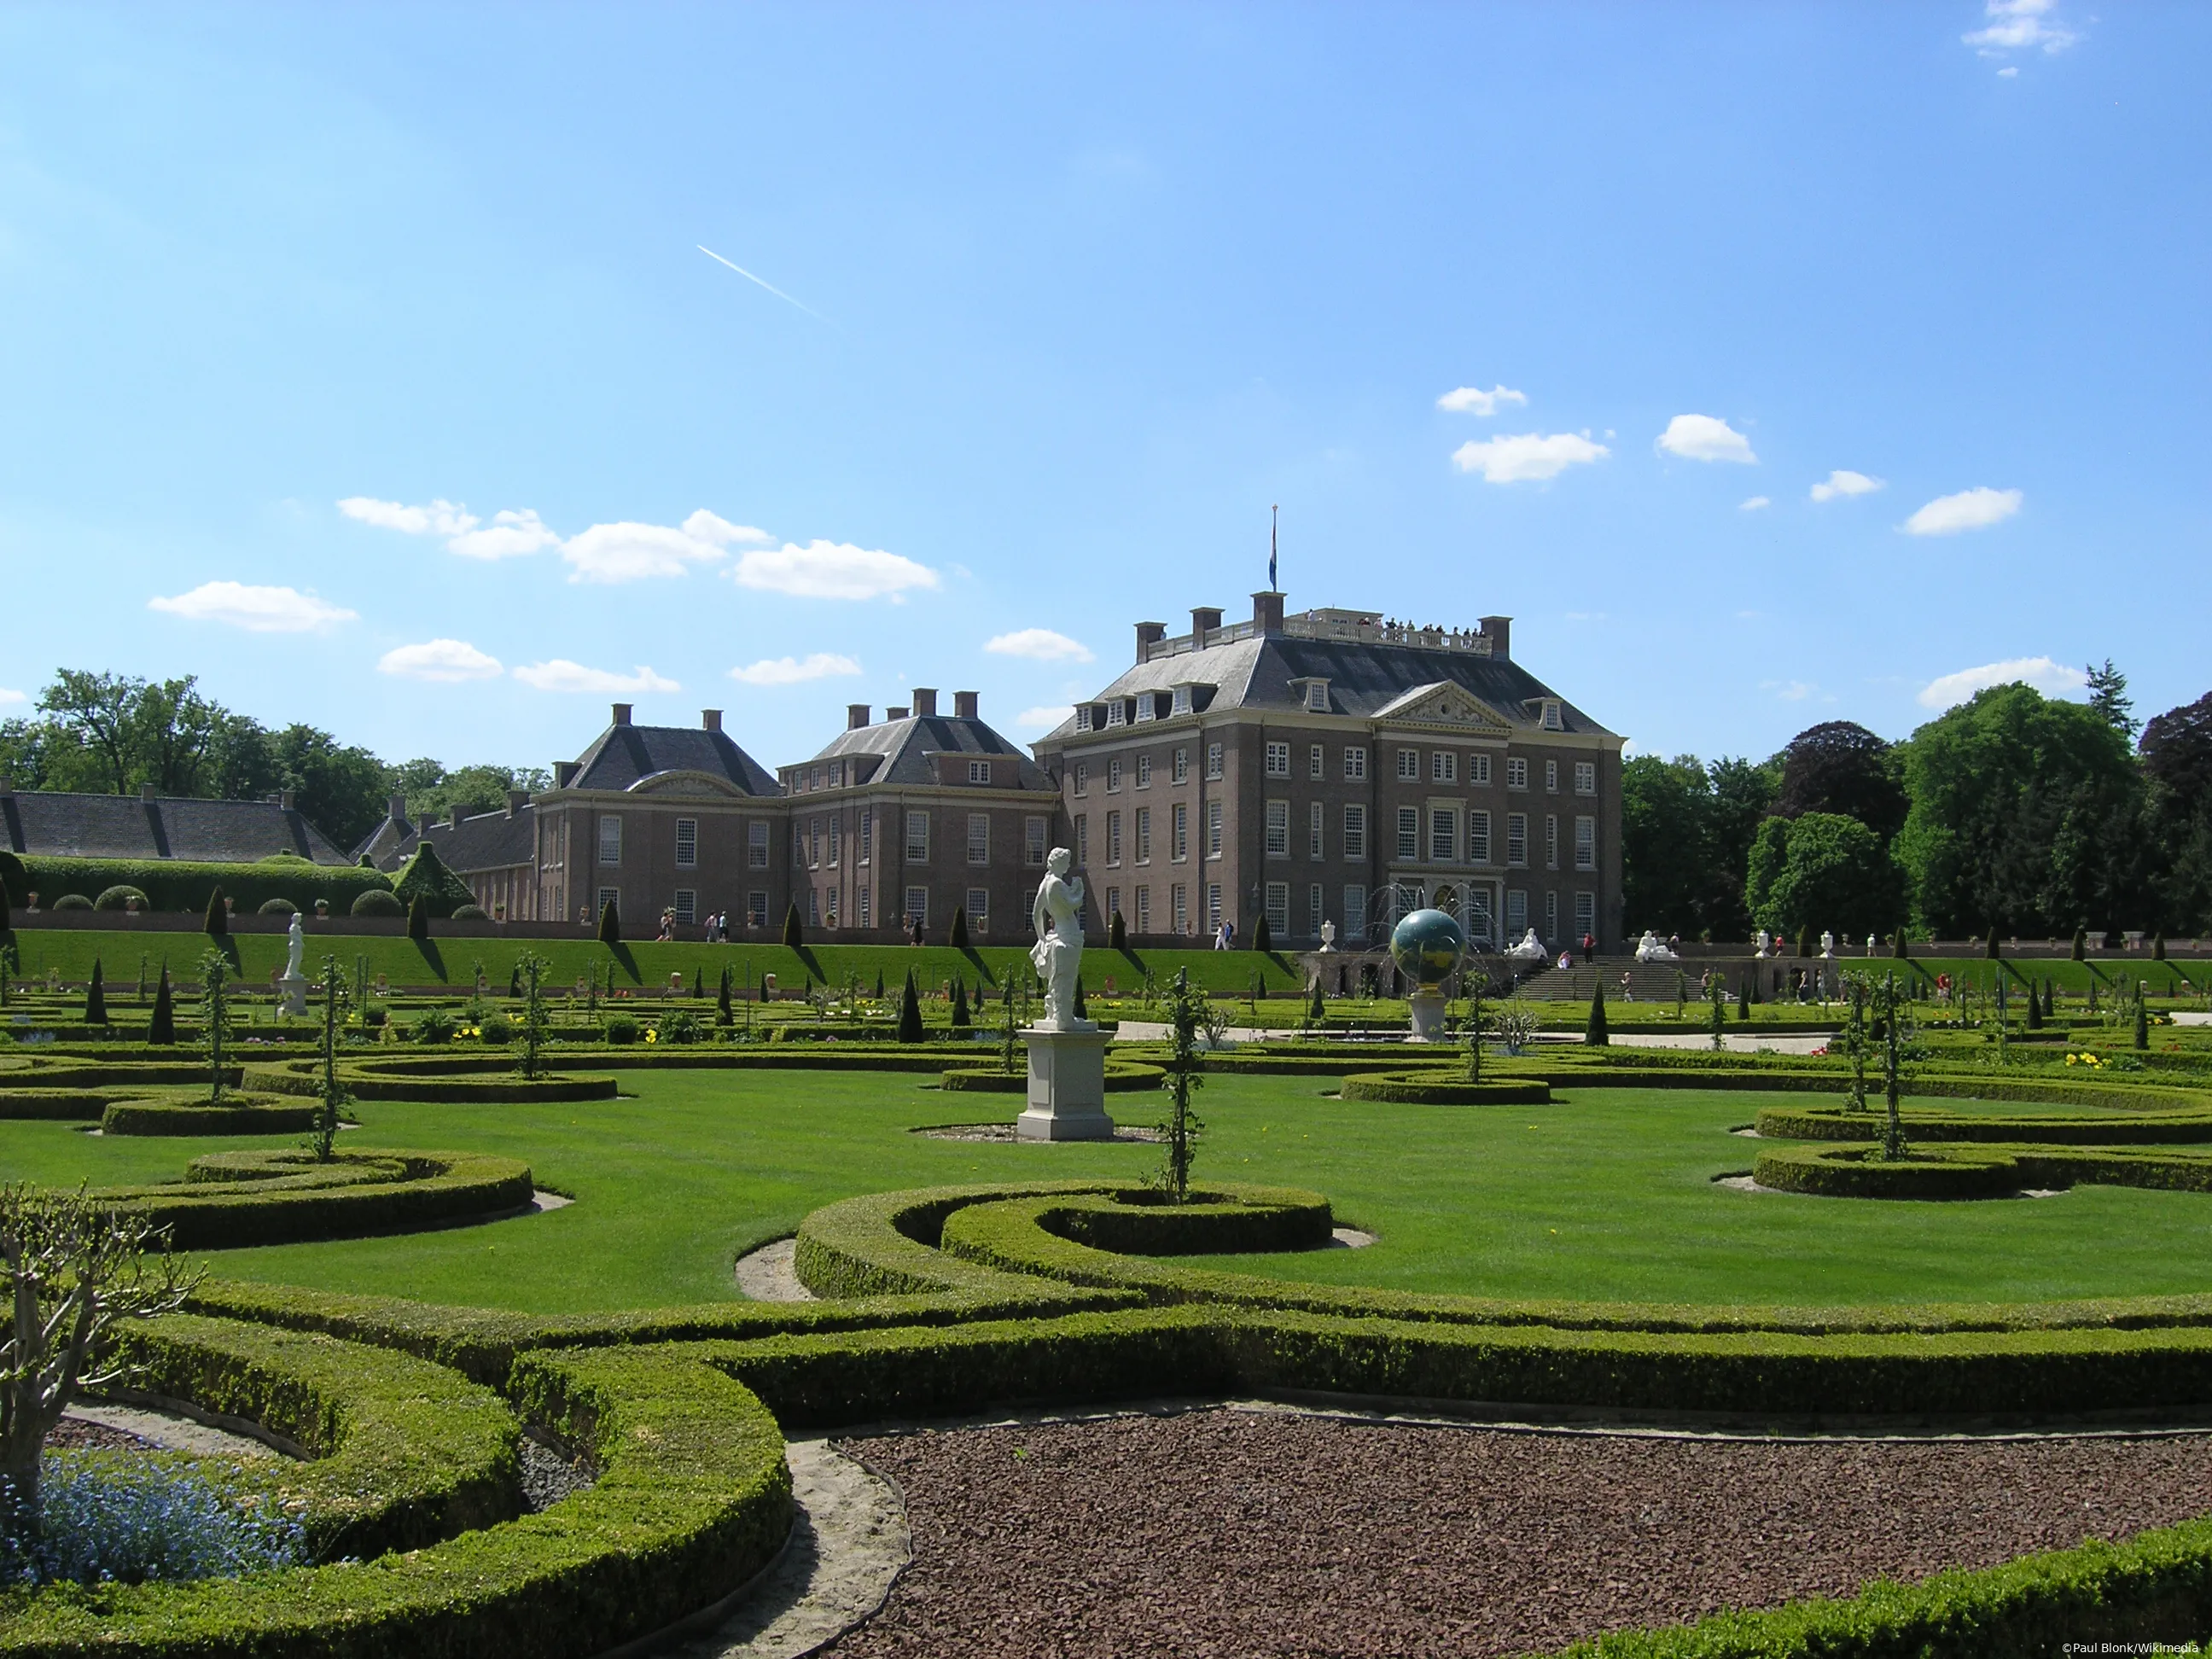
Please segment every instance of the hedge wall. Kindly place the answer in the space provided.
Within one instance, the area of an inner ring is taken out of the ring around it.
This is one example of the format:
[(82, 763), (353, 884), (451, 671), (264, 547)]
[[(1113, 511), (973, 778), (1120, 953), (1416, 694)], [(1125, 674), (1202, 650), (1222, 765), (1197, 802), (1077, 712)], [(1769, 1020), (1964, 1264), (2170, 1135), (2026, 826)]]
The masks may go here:
[[(527, 1080), (514, 1073), (514, 1060), (501, 1058), (479, 1066), (471, 1060), (446, 1073), (431, 1066), (410, 1077), (392, 1077), (387, 1068), (349, 1062), (339, 1068), (341, 1080), (349, 1094), (360, 1100), (461, 1103), (556, 1103), (616, 1099), (619, 1090), (614, 1077), (557, 1076)], [(295, 1096), (320, 1096), (320, 1061), (303, 1060), (246, 1068), (246, 1080), (254, 1087)], [(490, 1078), (466, 1076), (464, 1072), (494, 1069), (503, 1074)]]
[(107, 860), (33, 855), (22, 858), (28, 890), (39, 892), (46, 907), (71, 891), (91, 898), (111, 886), (128, 885), (143, 890), (155, 910), (202, 912), (217, 885), (240, 914), (254, 912), (269, 898), (283, 897), (311, 912), (316, 899), (328, 900), (333, 914), (347, 914), (356, 896), (365, 890), (391, 890), (391, 878), (380, 872), (352, 866), (330, 866), (284, 859), (245, 863)]
[[(1915, 1110), (1900, 1113), (1908, 1140), (2014, 1142), (2030, 1140), (2047, 1144), (2087, 1145), (2170, 1145), (2212, 1140), (2212, 1112), (2115, 1115), (2102, 1116), (2038, 1115), (1989, 1115)], [(1754, 1121), (1760, 1137), (1778, 1139), (1863, 1141), (1879, 1131), (1881, 1119), (1877, 1111), (1855, 1112), (1840, 1108), (1768, 1109), (1759, 1109)]]
[[(948, 1091), (1006, 1093), (1025, 1093), (1028, 1083), (1026, 1070), (1009, 1072), (981, 1066), (944, 1070), (940, 1076), (940, 1088)], [(1103, 1068), (1103, 1091), (1108, 1093), (1140, 1092), (1158, 1090), (1165, 1073), (1159, 1066), (1125, 1061), (1108, 1060)]]
[[(266, 1095), (233, 1095), (218, 1106), (204, 1102), (173, 1103), (158, 1100), (124, 1099), (107, 1105), (100, 1118), (102, 1133), (112, 1136), (194, 1136), (245, 1135), (306, 1133), (313, 1130), (321, 1108)], [(4, 1111), (5, 1096), (0, 1096), (0, 1111)]]
[(1906, 1161), (1885, 1161), (1873, 1146), (1784, 1147), (1760, 1151), (1753, 1175), (1761, 1186), (1822, 1196), (1886, 1199), (2001, 1197), (2026, 1188), (2061, 1189), (2081, 1182), (2203, 1193), (2212, 1192), (2212, 1156), (2128, 1148), (2073, 1147), (2027, 1144), (1972, 1145), (1920, 1149)]
[(1405, 1103), (1493, 1105), (1548, 1104), (1553, 1099), (1550, 1084), (1541, 1079), (1518, 1079), (1470, 1083), (1461, 1074), (1442, 1072), (1403, 1072), (1349, 1076), (1343, 1080), (1342, 1099)]

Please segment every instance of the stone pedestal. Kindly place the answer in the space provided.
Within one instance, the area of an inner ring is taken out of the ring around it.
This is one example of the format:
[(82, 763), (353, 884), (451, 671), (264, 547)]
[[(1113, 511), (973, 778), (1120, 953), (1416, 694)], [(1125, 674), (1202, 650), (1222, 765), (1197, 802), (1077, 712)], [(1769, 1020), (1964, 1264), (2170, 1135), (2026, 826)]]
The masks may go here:
[(307, 1000), (310, 981), (302, 975), (294, 974), (283, 976), (277, 981), (277, 988), (283, 1000), (278, 1012), (284, 1017), (305, 1018), (307, 1012)]
[(1432, 988), (1423, 988), (1415, 991), (1409, 999), (1410, 1024), (1409, 1041), (1419, 1042), (1441, 1042), (1448, 1041), (1445, 1030), (1447, 1002), (1441, 992)]
[(1077, 1028), (1061, 1030), (1034, 1025), (1021, 1031), (1029, 1052), (1026, 1108), (1016, 1121), (1019, 1138), (1053, 1140), (1109, 1139), (1115, 1126), (1103, 1109), (1103, 1055), (1109, 1037), (1088, 1021)]

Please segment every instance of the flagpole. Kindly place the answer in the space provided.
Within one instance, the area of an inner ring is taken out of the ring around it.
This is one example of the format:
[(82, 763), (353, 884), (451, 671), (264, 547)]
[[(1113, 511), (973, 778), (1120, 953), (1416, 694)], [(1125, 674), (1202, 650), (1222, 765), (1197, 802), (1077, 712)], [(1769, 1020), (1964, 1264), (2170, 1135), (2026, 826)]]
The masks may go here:
[(1278, 544), (1277, 530), (1279, 505), (1271, 505), (1271, 520), (1269, 577), (1270, 592), (1279, 591), (1279, 581), (1277, 571)]

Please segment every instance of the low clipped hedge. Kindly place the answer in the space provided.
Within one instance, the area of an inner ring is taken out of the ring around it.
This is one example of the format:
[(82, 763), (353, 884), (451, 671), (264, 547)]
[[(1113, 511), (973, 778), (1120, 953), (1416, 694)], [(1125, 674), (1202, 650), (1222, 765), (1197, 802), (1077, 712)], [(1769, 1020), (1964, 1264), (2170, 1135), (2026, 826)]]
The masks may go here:
[(123, 1099), (106, 1105), (100, 1118), (103, 1134), (117, 1136), (212, 1136), (303, 1133), (313, 1129), (321, 1108), (272, 1095), (228, 1095), (221, 1105), (204, 1102), (172, 1102), (156, 1099)]
[[(431, 1064), (394, 1076), (391, 1062), (349, 1062), (338, 1067), (341, 1080), (349, 1093), (359, 1100), (459, 1103), (551, 1103), (614, 1099), (618, 1094), (617, 1080), (611, 1076), (552, 1076), (530, 1080), (514, 1074), (512, 1060), (496, 1056), (480, 1067), (466, 1060), (447, 1070)], [(283, 1094), (319, 1096), (323, 1089), (319, 1060), (307, 1059), (248, 1067), (245, 1079), (254, 1087)], [(501, 1074), (488, 1077), (467, 1073), (487, 1069)]]
[(0, 1120), (98, 1121), (112, 1103), (122, 1097), (112, 1092), (89, 1089), (67, 1089), (0, 1088)]
[(428, 1659), (582, 1659), (649, 1636), (732, 1593), (773, 1559), (790, 1529), (790, 1480), (777, 1424), (749, 1390), (684, 1349), (643, 1348), (617, 1352), (529, 1354), (517, 1364), (511, 1388), (521, 1408), (589, 1451), (601, 1468), (597, 1483), (553, 1508), (400, 1553), (233, 1579), (102, 1588), (93, 1593), (27, 1598), (0, 1613), (0, 1651), (51, 1656), (100, 1652), (149, 1659), (195, 1659), (222, 1651), (267, 1659), (382, 1659), (398, 1652)]
[(383, 872), (356, 866), (321, 866), (295, 857), (234, 864), (170, 860), (108, 860), (47, 855), (24, 855), (26, 890), (55, 894), (75, 892), (100, 895), (114, 887), (134, 888), (144, 895), (151, 909), (202, 912), (218, 885), (240, 914), (255, 911), (269, 898), (285, 898), (312, 910), (314, 900), (327, 900), (334, 914), (349, 909), (356, 896), (367, 890), (390, 891), (392, 879)]
[[(2073, 1145), (2166, 1145), (2212, 1141), (2212, 1111), (2110, 1115), (2101, 1116), (2043, 1115), (1991, 1115), (1913, 1110), (1900, 1115), (1909, 1140), (2033, 1142)], [(1754, 1122), (1760, 1137), (1778, 1139), (1863, 1141), (1880, 1127), (1875, 1111), (1857, 1112), (1841, 1108), (1761, 1109)]]
[(1823, 1196), (1884, 1199), (1996, 1197), (2028, 1188), (2060, 1189), (2079, 1183), (2127, 1186), (2190, 1192), (2212, 1192), (2212, 1155), (2120, 1148), (1969, 1144), (1921, 1148), (1905, 1160), (1885, 1160), (1878, 1146), (1832, 1146), (1761, 1149), (1753, 1172), (1759, 1184), (1783, 1190)]
[(432, 1152), (347, 1148), (323, 1164), (300, 1151), (242, 1151), (207, 1154), (191, 1162), (183, 1183), (100, 1189), (94, 1196), (167, 1229), (174, 1249), (210, 1249), (368, 1236), (520, 1210), (531, 1203), (535, 1186), (529, 1166), (519, 1160), (471, 1152)]
[(298, 1444), (310, 1461), (277, 1465), (260, 1480), (284, 1501), (301, 1500), (311, 1557), (320, 1561), (416, 1548), (521, 1514), (518, 1422), (497, 1395), (444, 1368), (409, 1355), (319, 1336), (180, 1313), (124, 1329), (121, 1355), (131, 1365), (130, 1394), (176, 1401), (259, 1425)]
[[(1028, 1082), (1026, 1070), (1010, 1073), (996, 1068), (974, 1067), (944, 1070), (940, 1076), (940, 1088), (948, 1091), (1006, 1093), (1025, 1093)], [(1165, 1074), (1162, 1067), (1133, 1062), (1109, 1060), (1103, 1067), (1103, 1091), (1108, 1093), (1140, 1092), (1158, 1089)]]
[(1512, 1105), (1549, 1104), (1553, 1098), (1550, 1084), (1541, 1079), (1515, 1079), (1474, 1083), (1447, 1072), (1403, 1072), (1349, 1076), (1344, 1079), (1341, 1092), (1343, 1099), (1374, 1102), (1431, 1104)]

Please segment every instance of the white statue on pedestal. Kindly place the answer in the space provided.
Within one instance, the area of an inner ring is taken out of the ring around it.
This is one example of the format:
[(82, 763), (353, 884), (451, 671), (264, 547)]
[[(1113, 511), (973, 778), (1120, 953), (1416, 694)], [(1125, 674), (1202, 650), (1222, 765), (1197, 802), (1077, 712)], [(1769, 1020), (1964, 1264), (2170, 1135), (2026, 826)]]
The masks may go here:
[(1832, 931), (1825, 931), (1821, 936), (1821, 953), (1824, 958), (1832, 958), (1834, 954), (1835, 939)]
[(1079, 1022), (1073, 1013), (1085, 940), (1079, 916), (1085, 890), (1081, 878), (1068, 878), (1073, 855), (1066, 848), (1055, 848), (1048, 854), (1046, 873), (1033, 905), (1032, 921), (1038, 938), (1030, 952), (1031, 962), (1046, 988), (1046, 1012), (1037, 1026), (1047, 1030), (1086, 1030), (1097, 1029), (1088, 1022)]
[(1668, 962), (1678, 960), (1677, 954), (1669, 947), (1657, 939), (1655, 933), (1647, 929), (1639, 940), (1634, 952), (1634, 958), (1640, 963)]
[(1320, 948), (1322, 952), (1334, 952), (1337, 929), (1334, 921), (1326, 920), (1322, 923), (1320, 933), (1322, 943)]
[(1532, 927), (1527, 931), (1522, 939), (1505, 953), (1509, 960), (1528, 963), (1545, 961), (1549, 954)]
[(1755, 938), (1755, 954), (1763, 957), (1768, 954), (1771, 937), (1766, 929), (1761, 928), (1757, 933)]
[(288, 935), (288, 952), (286, 966), (278, 985), (283, 997), (281, 1012), (287, 1016), (304, 1017), (307, 1012), (306, 1000), (307, 984), (302, 972), (305, 941), (301, 914), (295, 910), (292, 914)]

